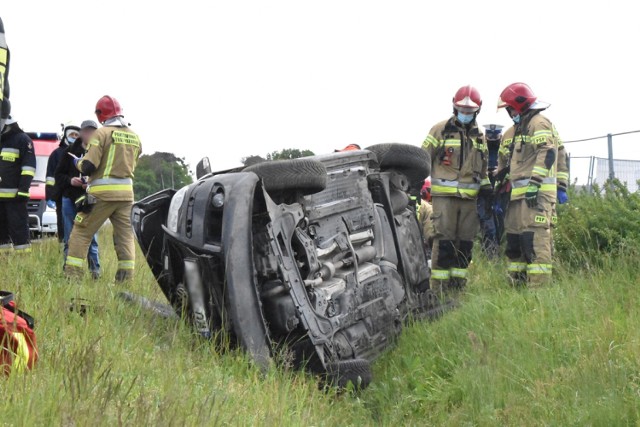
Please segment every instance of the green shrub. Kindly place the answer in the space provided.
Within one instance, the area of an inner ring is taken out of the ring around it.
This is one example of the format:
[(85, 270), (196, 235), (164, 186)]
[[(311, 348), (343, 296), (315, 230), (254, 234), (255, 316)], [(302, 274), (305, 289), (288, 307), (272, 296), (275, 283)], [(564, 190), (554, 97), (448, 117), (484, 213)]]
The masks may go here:
[(640, 254), (640, 193), (632, 193), (617, 180), (606, 182), (603, 188), (595, 186), (591, 194), (585, 190), (578, 191), (574, 188), (570, 189), (570, 202), (565, 205), (558, 205), (558, 226), (555, 232), (555, 249), (559, 259), (574, 266), (590, 267), (603, 266), (618, 256)]

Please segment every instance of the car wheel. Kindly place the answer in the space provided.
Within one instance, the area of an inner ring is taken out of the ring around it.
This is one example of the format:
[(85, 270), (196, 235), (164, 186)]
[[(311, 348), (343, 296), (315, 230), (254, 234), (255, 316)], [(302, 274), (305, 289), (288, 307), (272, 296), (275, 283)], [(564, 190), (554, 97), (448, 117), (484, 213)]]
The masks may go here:
[(340, 388), (346, 388), (350, 382), (356, 390), (360, 390), (365, 389), (372, 382), (372, 374), (370, 364), (370, 362), (364, 359), (352, 359), (350, 360), (343, 360), (330, 364), (327, 368), (327, 384)]
[(290, 160), (269, 161), (256, 164), (245, 168), (243, 172), (252, 172), (262, 179), (265, 188), (269, 193), (274, 192), (297, 191), (305, 195), (313, 194), (321, 191), (325, 189), (327, 182), (327, 172), (325, 166), (321, 163), (315, 160), (309, 159), (294, 159)]
[(429, 176), (431, 167), (431, 162), (429, 154), (421, 148), (412, 145), (396, 143), (386, 143), (382, 144), (376, 144), (365, 149), (372, 152), (376, 155), (380, 169), (384, 171), (389, 170), (396, 170), (406, 175), (414, 186), (419, 182), (422, 187), (422, 180)]

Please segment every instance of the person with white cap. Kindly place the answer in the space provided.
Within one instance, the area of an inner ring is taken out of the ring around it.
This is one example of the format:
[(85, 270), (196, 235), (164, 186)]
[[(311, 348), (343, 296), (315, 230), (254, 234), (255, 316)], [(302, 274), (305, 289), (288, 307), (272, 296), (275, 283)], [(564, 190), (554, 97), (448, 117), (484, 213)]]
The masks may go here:
[(498, 102), (498, 108), (505, 108), (515, 124), (505, 132), (500, 153), (498, 174), (509, 180), (511, 188), (511, 194), (505, 220), (506, 240), (506, 255), (509, 259), (508, 270), (513, 283), (519, 285), (537, 286), (549, 282), (552, 275), (552, 249), (551, 228), (554, 220), (557, 186), (558, 147), (561, 141), (554, 125), (540, 112), (549, 107), (548, 103), (540, 101), (528, 85), (521, 83), (509, 84), (502, 92)]
[(19, 126), (15, 119), (10, 116), (5, 120), (5, 125), (0, 136), (0, 252), (4, 252), (13, 248), (17, 252), (27, 253), (31, 251), (27, 203), (29, 199), (30, 186), (36, 170), (36, 159), (32, 140)]
[(73, 144), (80, 135), (80, 127), (75, 124), (62, 124), (62, 136), (60, 140), (59, 147), (54, 150), (50, 155), (47, 164), (45, 193), (48, 207), (56, 209), (57, 221), (57, 233), (59, 242), (63, 242), (64, 238), (64, 219), (62, 214), (62, 210), (60, 206), (62, 202), (62, 195), (60, 189), (55, 180), (55, 171), (62, 158), (63, 154), (71, 144)]

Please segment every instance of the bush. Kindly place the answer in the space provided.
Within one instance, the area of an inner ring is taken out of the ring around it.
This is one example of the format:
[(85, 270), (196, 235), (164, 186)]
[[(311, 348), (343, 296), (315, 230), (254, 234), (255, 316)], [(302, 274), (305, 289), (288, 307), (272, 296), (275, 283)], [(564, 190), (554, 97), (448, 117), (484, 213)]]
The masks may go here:
[(618, 180), (606, 182), (603, 188), (595, 186), (591, 194), (585, 190), (576, 191), (574, 187), (570, 189), (570, 202), (565, 205), (558, 205), (558, 226), (555, 232), (555, 248), (559, 259), (574, 266), (589, 267), (602, 266), (618, 256), (636, 255), (640, 253), (640, 193), (632, 193)]

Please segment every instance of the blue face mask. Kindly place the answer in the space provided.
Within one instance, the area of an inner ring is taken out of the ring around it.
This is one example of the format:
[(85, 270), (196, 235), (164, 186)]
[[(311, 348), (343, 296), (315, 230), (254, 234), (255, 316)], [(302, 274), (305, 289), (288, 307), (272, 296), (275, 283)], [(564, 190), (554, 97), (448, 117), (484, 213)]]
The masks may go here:
[(464, 114), (460, 112), (458, 112), (457, 115), (457, 119), (460, 123), (464, 125), (468, 124), (472, 122), (474, 118), (474, 114)]
[(69, 144), (73, 144), (76, 140), (76, 138), (71, 137), (67, 137), (67, 141)]
[(514, 123), (514, 124), (518, 124), (520, 121), (520, 116), (519, 114), (514, 116), (513, 115), (512, 119)]

